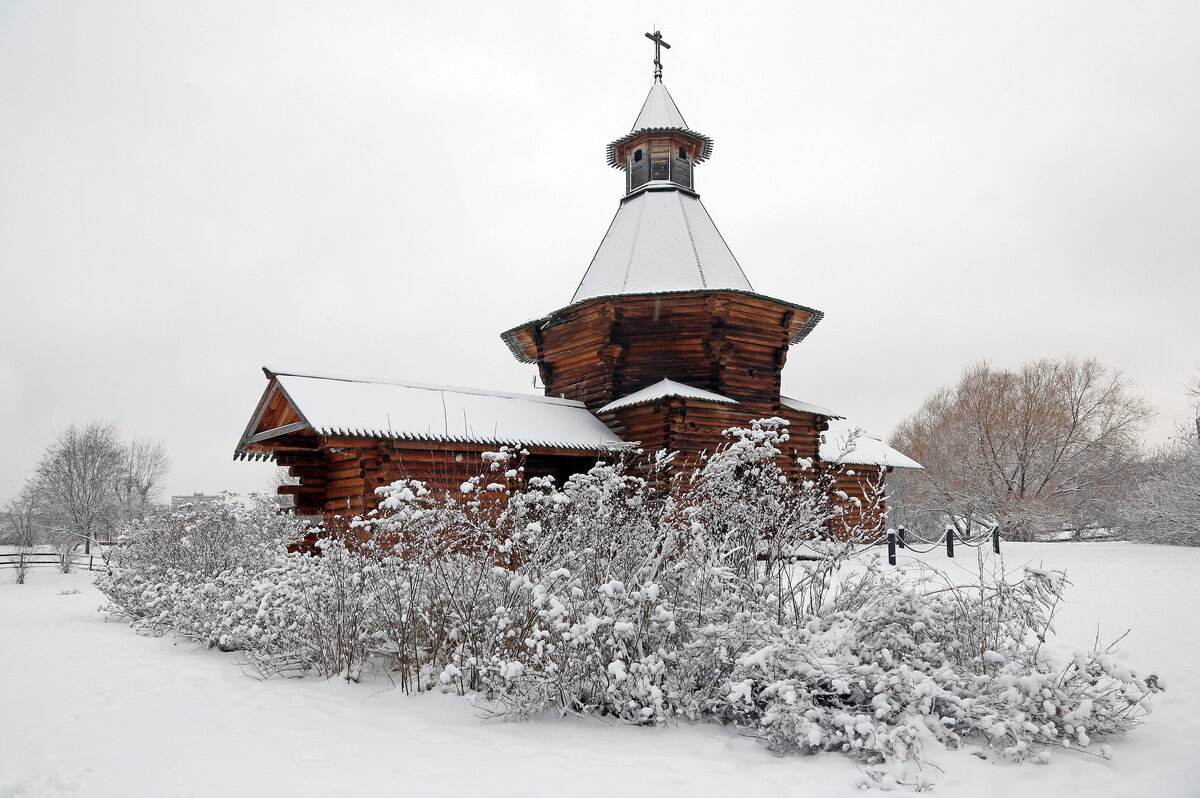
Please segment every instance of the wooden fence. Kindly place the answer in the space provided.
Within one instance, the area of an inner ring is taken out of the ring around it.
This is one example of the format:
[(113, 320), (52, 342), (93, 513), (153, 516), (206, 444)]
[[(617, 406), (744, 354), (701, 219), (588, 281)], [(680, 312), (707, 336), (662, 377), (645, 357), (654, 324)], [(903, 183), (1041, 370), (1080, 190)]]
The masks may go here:
[[(57, 552), (35, 551), (33, 552), (8, 552), (0, 553), (0, 569), (17, 569), (22, 557), (28, 568), (41, 568), (49, 566), (61, 570), (62, 558)], [(105, 557), (94, 552), (89, 554), (78, 553), (71, 555), (71, 570), (99, 571), (109, 571), (109, 565)]]

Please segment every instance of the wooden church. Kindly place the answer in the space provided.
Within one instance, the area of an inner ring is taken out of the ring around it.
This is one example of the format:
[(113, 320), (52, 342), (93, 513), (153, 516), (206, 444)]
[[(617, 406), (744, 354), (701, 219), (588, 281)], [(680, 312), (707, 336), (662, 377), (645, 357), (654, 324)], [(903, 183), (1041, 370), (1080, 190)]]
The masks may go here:
[(519, 362), (537, 365), (546, 397), (416, 383), (264, 369), (269, 383), (236, 449), (235, 458), (272, 459), (299, 481), (278, 490), (293, 497), (299, 513), (325, 516), (329, 522), (367, 512), (379, 504), (374, 489), (402, 478), (424, 479), (430, 488), (455, 492), (462, 482), (487, 470), (484, 455), (506, 445), (526, 450), (523, 477), (553, 475), (560, 480), (585, 469), (614, 448), (635, 442), (643, 449), (676, 451), (678, 463), (688, 463), (722, 443), (722, 430), (774, 415), (791, 423), (782, 467), (798, 479), (805, 461), (834, 478), (835, 489), (846, 494), (844, 524), (880, 525), (885, 507), (873, 487), (892, 469), (921, 466), (874, 438), (830, 431), (830, 422), (843, 418), (834, 411), (781, 395), (781, 374), (790, 347), (804, 340), (824, 316), (819, 310), (756, 293), (701, 201), (695, 185), (695, 169), (712, 155), (713, 140), (689, 127), (663, 83), (659, 48), (667, 46), (655, 32), (655, 80), (630, 132), (607, 145), (608, 164), (624, 173), (626, 193), (573, 297), (564, 307), (504, 331), (501, 337)]

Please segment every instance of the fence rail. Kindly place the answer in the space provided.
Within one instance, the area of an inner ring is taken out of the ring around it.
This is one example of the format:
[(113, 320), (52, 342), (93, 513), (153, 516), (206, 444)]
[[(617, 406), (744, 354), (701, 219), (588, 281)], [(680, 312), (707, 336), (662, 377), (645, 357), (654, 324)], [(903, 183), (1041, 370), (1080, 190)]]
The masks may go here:
[[(888, 550), (888, 563), (896, 566), (898, 549), (906, 549), (918, 554), (929, 553), (944, 544), (947, 557), (954, 558), (956, 539), (958, 544), (978, 548), (989, 543), (994, 554), (1000, 554), (1002, 539), (999, 526), (994, 527), (975, 538), (964, 537), (953, 527), (947, 526), (941, 540), (922, 540), (909, 533), (903, 525), (895, 529), (887, 529), (886, 538)], [(927, 548), (912, 545), (914, 539), (926, 544)]]
[[(58, 553), (38, 552), (10, 552), (0, 554), (0, 569), (17, 569), (22, 559), (28, 568), (51, 566), (57, 568), (62, 568), (62, 558)], [(71, 570), (104, 571), (109, 570), (109, 565), (105, 557), (95, 553), (87, 554), (78, 553), (70, 556)]]

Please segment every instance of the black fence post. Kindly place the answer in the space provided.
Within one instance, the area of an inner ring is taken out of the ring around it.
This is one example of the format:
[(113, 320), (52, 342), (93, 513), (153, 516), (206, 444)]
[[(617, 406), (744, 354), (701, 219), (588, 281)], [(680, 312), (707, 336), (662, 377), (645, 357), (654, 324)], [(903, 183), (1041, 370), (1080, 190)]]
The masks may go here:
[(896, 532), (891, 529), (887, 529), (888, 561), (889, 565), (896, 565), (896, 551), (897, 539)]
[(954, 558), (954, 539), (955, 535), (953, 527), (947, 527), (945, 535), (946, 549), (947, 556), (950, 558)]
[(900, 548), (906, 548), (906, 528), (902, 525), (898, 527), (897, 534), (897, 546)]
[(994, 553), (999, 554), (1000, 552), (1000, 533), (999, 526), (995, 526), (992, 531), (992, 547)]

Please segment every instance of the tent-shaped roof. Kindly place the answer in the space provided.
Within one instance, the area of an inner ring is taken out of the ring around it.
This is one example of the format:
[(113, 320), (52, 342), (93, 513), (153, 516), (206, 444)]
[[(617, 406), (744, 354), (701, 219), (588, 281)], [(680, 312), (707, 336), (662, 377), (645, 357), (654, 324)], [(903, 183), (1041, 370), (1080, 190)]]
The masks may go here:
[(687, 124), (671, 96), (660, 79), (656, 78), (636, 120), (632, 128), (634, 132), (649, 128), (654, 129), (672, 128), (687, 129)]
[(663, 398), (673, 397), (686, 398), (716, 403), (731, 404), (739, 404), (735, 400), (713, 392), (691, 386), (668, 379), (664, 379), (647, 387), (609, 403), (598, 409), (597, 413), (609, 412), (628, 407), (652, 403)]
[[(265, 371), (275, 380), (259, 407), (265, 407), (273, 390), (281, 391), (302, 420), (281, 430), (279, 434), (309, 428), (320, 434), (393, 439), (509, 445), (529, 445), (590, 450), (599, 450), (621, 443), (621, 439), (591, 414), (581, 402), (541, 396), (488, 392), (474, 389), (339, 376)], [(273, 430), (257, 431), (259, 411), (243, 439), (243, 445), (268, 440)]]
[(736, 259), (699, 199), (690, 193), (676, 190), (659, 191), (648, 190), (624, 199), (572, 299), (572, 304), (599, 296), (713, 289), (754, 291)]
[(677, 131), (696, 140), (701, 148), (694, 158), (694, 162), (699, 163), (711, 157), (713, 149), (713, 141), (710, 137), (688, 128), (685, 120), (671, 96), (660, 79), (656, 78), (633, 126), (629, 133), (610, 143), (607, 148), (607, 159), (610, 166), (624, 170), (628, 166), (618, 158), (618, 150), (624, 144), (638, 138), (642, 133), (660, 131)]

